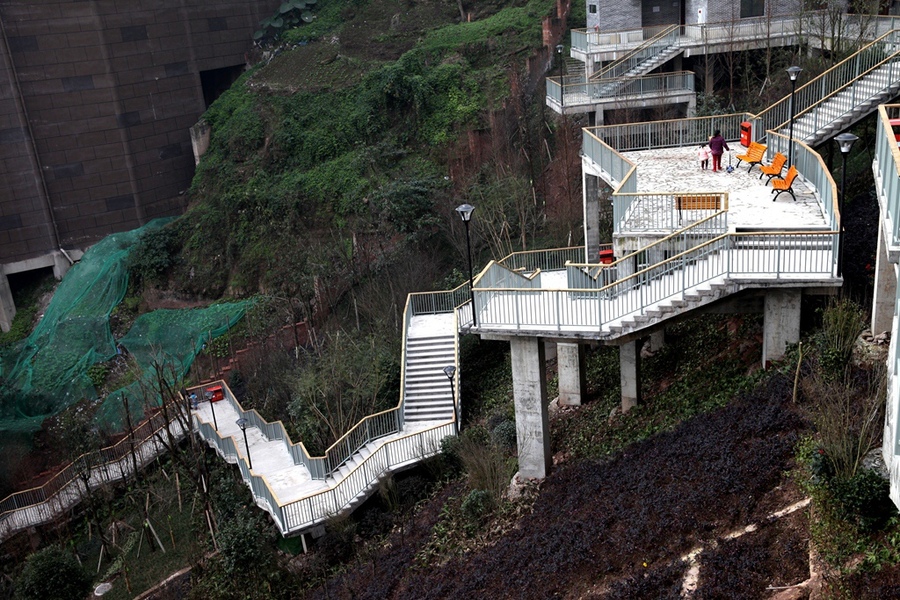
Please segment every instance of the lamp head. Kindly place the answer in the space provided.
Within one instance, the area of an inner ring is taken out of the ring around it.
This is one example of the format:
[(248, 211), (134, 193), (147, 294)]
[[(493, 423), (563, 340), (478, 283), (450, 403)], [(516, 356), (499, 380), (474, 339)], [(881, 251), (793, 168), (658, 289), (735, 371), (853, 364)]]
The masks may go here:
[(564, 47), (563, 44), (557, 44), (556, 47), (556, 51), (558, 54), (562, 54), (563, 52)]
[(851, 133), (845, 132), (840, 134), (835, 137), (835, 141), (839, 144), (840, 149), (843, 154), (849, 153), (853, 145), (859, 138)]
[(799, 66), (792, 66), (787, 69), (791, 82), (795, 82), (799, 74), (802, 70)]
[(236, 424), (240, 427), (241, 430), (246, 430), (246, 428), (248, 423), (248, 419), (242, 417), (236, 420)]
[(475, 207), (467, 203), (457, 207), (455, 210), (458, 212), (463, 222), (469, 222), (472, 214), (475, 209)]
[(448, 365), (443, 368), (443, 372), (448, 378), (452, 380), (454, 376), (456, 371), (456, 367), (453, 365)]

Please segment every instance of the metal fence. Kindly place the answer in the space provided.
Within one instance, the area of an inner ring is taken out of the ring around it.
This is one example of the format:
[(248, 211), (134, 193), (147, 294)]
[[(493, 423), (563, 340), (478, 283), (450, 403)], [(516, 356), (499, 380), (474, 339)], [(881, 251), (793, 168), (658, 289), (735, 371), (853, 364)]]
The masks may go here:
[(621, 77), (644, 62), (650, 60), (677, 43), (680, 28), (676, 25), (667, 27), (632, 51), (625, 56), (613, 62), (593, 75), (591, 79), (612, 79)]
[(900, 149), (890, 119), (900, 117), (900, 105), (879, 106), (878, 113), (874, 167), (877, 179), (876, 187), (881, 193), (881, 199), (887, 218), (888, 227), (891, 233), (889, 245), (894, 246), (900, 245)]

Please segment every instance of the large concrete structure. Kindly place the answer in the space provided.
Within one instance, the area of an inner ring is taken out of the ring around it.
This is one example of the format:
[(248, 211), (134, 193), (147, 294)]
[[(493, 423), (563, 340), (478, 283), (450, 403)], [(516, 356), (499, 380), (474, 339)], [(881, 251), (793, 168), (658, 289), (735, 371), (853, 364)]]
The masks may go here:
[(51, 266), (59, 278), (83, 249), (109, 233), (131, 229), (155, 217), (177, 214), (184, 208), (180, 195), (189, 184), (195, 170), (189, 130), (211, 101), (243, 71), (259, 21), (278, 7), (274, 0), (225, 0), (213, 3), (190, 0), (106, 0), (18, 1), (0, 0), (0, 182), (0, 313), (0, 328), (7, 329), (14, 313), (7, 280), (9, 274)]
[(799, 14), (802, 4), (799, 0), (703, 0), (587, 0), (587, 28), (607, 31), (675, 24), (682, 25), (714, 23), (761, 17), (773, 17)]

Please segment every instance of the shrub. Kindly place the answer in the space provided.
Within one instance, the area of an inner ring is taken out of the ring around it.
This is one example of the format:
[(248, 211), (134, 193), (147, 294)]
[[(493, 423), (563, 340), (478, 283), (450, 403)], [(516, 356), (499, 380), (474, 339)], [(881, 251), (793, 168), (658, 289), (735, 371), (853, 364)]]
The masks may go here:
[(492, 437), (495, 444), (500, 448), (509, 451), (516, 449), (517, 439), (516, 426), (514, 421), (510, 420), (504, 420), (494, 427), (492, 431)]
[(223, 568), (228, 575), (243, 574), (250, 572), (260, 565), (265, 563), (268, 555), (271, 541), (271, 529), (265, 526), (260, 517), (258, 511), (245, 510), (237, 512), (230, 518), (220, 523), (217, 540), (220, 550)]
[(23, 600), (81, 600), (89, 593), (91, 579), (78, 563), (74, 556), (59, 546), (51, 546), (35, 553), (28, 558), (22, 572), (16, 581), (17, 597)]
[(461, 505), (461, 509), (464, 516), (469, 520), (472, 525), (480, 524), (484, 517), (488, 515), (495, 506), (494, 499), (491, 493), (486, 490), (480, 490), (476, 489), (471, 491), (465, 498)]
[(849, 479), (835, 479), (831, 481), (830, 486), (834, 499), (839, 506), (844, 517), (854, 522), (863, 530), (873, 530), (879, 528), (892, 516), (897, 512), (889, 497), (890, 482), (871, 469), (861, 469)]
[(820, 359), (822, 368), (826, 376), (838, 378), (842, 375), (849, 361), (853, 347), (857, 338), (865, 326), (865, 317), (860, 307), (855, 303), (845, 298), (831, 302), (823, 311), (821, 355)]
[(499, 502), (515, 471), (515, 460), (507, 457), (505, 453), (492, 444), (485, 431), (485, 436), (463, 436), (460, 441), (459, 450), (460, 460), (468, 476), (468, 485), (471, 490), (483, 490), (489, 493), (495, 501)]

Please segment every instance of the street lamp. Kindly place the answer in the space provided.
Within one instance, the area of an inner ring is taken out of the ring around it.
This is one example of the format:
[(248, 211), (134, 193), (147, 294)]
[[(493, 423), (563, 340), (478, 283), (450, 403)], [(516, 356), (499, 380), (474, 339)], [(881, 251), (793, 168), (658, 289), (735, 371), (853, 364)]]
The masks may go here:
[(840, 192), (840, 202), (839, 206), (840, 216), (839, 243), (839, 252), (837, 272), (838, 277), (842, 277), (842, 272), (844, 249), (844, 240), (845, 220), (844, 213), (847, 165), (847, 159), (853, 145), (859, 138), (851, 133), (845, 132), (836, 136), (835, 140), (839, 145), (842, 156), (842, 178)]
[(792, 66), (787, 69), (792, 86), (790, 100), (790, 115), (789, 138), (789, 145), (788, 166), (793, 165), (792, 159), (793, 141), (794, 107), (794, 98), (797, 78), (802, 69), (797, 66)]
[(460, 429), (460, 425), (457, 414), (456, 396), (455, 393), (454, 378), (456, 371), (456, 367), (453, 365), (448, 365), (443, 368), (443, 372), (449, 379), (451, 390), (451, 399), (453, 403), (453, 411), (454, 421), (456, 425), (457, 434), (459, 434)]
[(459, 206), (455, 209), (459, 214), (465, 225), (469, 277), (470, 291), (470, 300), (472, 307), (472, 315), (473, 327), (477, 326), (473, 287), (473, 276), (469, 224), (472, 214), (476, 208), (467, 203)]
[(562, 59), (564, 47), (563, 44), (557, 44), (556, 48), (558, 64), (559, 77), (560, 93), (560, 104), (563, 114), (564, 112), (564, 92), (563, 69), (563, 59)]
[(249, 446), (247, 438), (246, 429), (248, 424), (248, 420), (242, 416), (241, 418), (237, 419), (236, 423), (240, 428), (243, 432), (243, 434), (249, 467), (252, 471), (252, 461), (250, 455)]
[(210, 407), (214, 423), (214, 427), (217, 432), (218, 430), (216, 416), (214, 406), (213, 395), (211, 391), (206, 391), (204, 395), (209, 402)]

